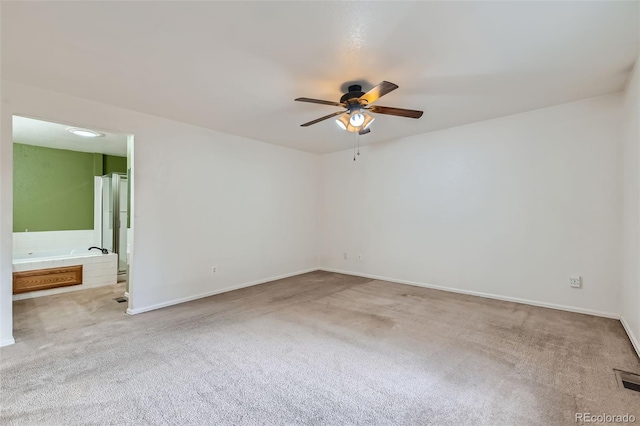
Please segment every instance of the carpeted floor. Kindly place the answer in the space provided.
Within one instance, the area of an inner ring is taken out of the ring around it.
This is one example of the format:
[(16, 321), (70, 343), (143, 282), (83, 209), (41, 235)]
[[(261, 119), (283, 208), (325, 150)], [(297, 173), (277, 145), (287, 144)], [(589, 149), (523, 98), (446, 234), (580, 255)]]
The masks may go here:
[(1, 424), (44, 425), (261, 425), (298, 424), (365, 425), (572, 425), (576, 412), (636, 415), (640, 423), (640, 393), (617, 388), (613, 368), (640, 373), (640, 362), (618, 321), (324, 272), (315, 272), (134, 316), (124, 315), (125, 305), (111, 300), (123, 291), (117, 286), (15, 302), (16, 345), (0, 349)]

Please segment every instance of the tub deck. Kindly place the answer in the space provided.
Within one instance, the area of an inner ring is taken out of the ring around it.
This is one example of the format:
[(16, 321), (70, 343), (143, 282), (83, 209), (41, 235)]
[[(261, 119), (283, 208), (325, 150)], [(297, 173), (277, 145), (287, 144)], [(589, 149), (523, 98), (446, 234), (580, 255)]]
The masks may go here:
[[(62, 252), (35, 252), (31, 254), (25, 253), (19, 254), (13, 261), (14, 285), (14, 292), (13, 299), (18, 300), (107, 285), (114, 285), (117, 281), (117, 254), (111, 253), (105, 255), (98, 251), (89, 252), (85, 249)], [(19, 286), (16, 292), (15, 275), (25, 274), (26, 283)], [(69, 272), (69, 268), (75, 268), (75, 280)]]

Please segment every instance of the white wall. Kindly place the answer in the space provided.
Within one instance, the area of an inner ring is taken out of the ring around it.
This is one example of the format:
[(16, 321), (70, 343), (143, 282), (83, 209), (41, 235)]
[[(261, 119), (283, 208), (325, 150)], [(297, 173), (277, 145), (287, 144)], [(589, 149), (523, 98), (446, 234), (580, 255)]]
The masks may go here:
[(0, 347), (13, 343), (12, 330), (12, 251), (12, 223), (13, 193), (12, 189), (13, 151), (12, 143), (5, 143), (6, 139), (11, 140), (11, 131), (12, 117), (8, 103), (5, 99), (4, 87), (0, 83)]
[[(323, 268), (565, 307), (579, 311), (615, 316), (621, 311), (622, 249), (622, 144), (619, 138), (624, 97), (618, 94), (507, 117), (363, 148), (357, 162), (353, 162), (350, 149), (321, 157), (5, 81), (2, 85), (0, 164), (0, 344), (11, 341), (11, 268), (12, 164), (11, 119), (12, 113), (114, 132), (135, 134), (134, 180), (134, 258), (132, 266), (131, 308), (136, 312), (254, 282), (317, 268), (319, 252)], [(576, 290), (567, 286), (569, 274), (582, 274), (585, 288)], [(629, 105), (635, 105), (628, 88), (626, 112), (628, 117), (637, 117)], [(625, 299), (625, 305), (638, 322), (637, 307)], [(213, 264), (220, 270), (215, 277), (209, 273)], [(636, 176), (624, 181), (637, 185)], [(364, 261), (355, 259), (362, 252)]]
[(635, 68), (626, 88), (624, 98), (623, 129), (623, 143), (624, 173), (623, 184), (624, 188), (623, 229), (623, 266), (622, 307), (622, 321), (635, 346), (636, 350), (640, 354), (640, 126), (639, 122), (640, 112), (640, 66), (637, 61)]
[[(11, 338), (11, 230), (12, 201), (11, 186), (12, 164), (11, 115), (16, 114), (73, 125), (135, 135), (134, 178), (134, 252), (131, 270), (130, 309), (136, 312), (254, 282), (317, 268), (317, 156), (311, 154), (263, 143), (10, 82), (2, 81), (2, 93), (0, 163), (2, 167), (0, 188), (0, 342), (9, 342)], [(215, 265), (219, 273), (213, 277), (210, 269)]]
[[(321, 156), (321, 251), (320, 264), (322, 268), (505, 297), (616, 317), (620, 314), (621, 244), (621, 150), (619, 134), (622, 97), (616, 94), (374, 145), (364, 149), (355, 163), (351, 150)], [(568, 286), (569, 274), (582, 274), (584, 289), (573, 289)], [(356, 259), (357, 253), (363, 254), (363, 262)]]

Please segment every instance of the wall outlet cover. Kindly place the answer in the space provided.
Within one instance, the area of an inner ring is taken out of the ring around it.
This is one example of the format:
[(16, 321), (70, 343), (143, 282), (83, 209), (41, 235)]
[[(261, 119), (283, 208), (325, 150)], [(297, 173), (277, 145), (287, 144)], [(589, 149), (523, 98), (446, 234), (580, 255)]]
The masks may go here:
[(572, 288), (581, 288), (581, 277), (579, 276), (570, 276), (569, 283)]

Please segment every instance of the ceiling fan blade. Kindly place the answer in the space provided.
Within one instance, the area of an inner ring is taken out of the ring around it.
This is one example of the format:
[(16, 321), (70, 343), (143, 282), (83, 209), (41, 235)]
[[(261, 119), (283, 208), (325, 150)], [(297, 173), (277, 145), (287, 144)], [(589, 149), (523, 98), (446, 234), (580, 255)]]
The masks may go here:
[(391, 82), (383, 81), (372, 89), (363, 95), (359, 99), (360, 101), (364, 101), (367, 106), (373, 103), (381, 97), (394, 90), (398, 88), (399, 86)]
[(359, 135), (363, 135), (367, 134), (371, 132), (371, 129), (367, 127), (368, 128), (365, 128), (359, 131)]
[(339, 111), (328, 115), (309, 122), (305, 123), (300, 126), (305, 127), (306, 127), (317, 123), (323, 121), (341, 114), (345, 113), (347, 111)]
[(399, 108), (380, 106), (375, 105), (366, 109), (369, 111), (375, 113), (385, 114), (417, 119), (423, 115), (423, 111), (405, 109)]
[(341, 103), (329, 101), (313, 99), (311, 98), (302, 97), (300, 98), (296, 98), (295, 101), (305, 102), (333, 106), (344, 107), (345, 105)]

